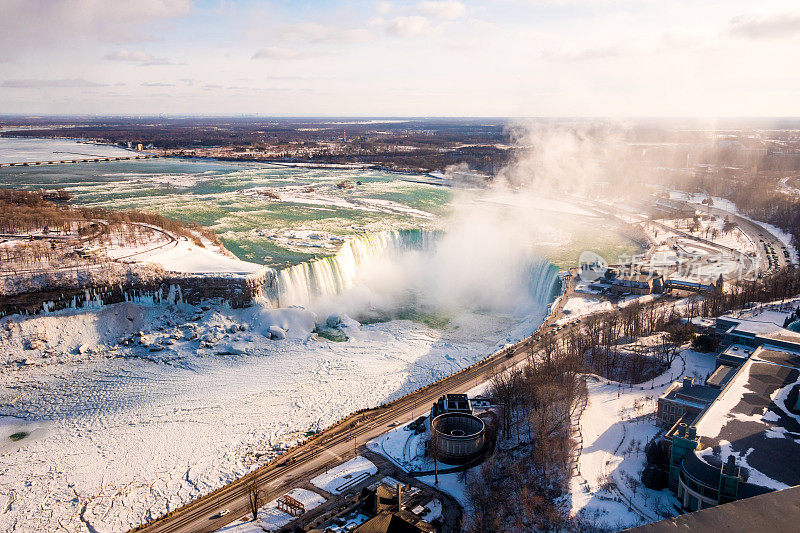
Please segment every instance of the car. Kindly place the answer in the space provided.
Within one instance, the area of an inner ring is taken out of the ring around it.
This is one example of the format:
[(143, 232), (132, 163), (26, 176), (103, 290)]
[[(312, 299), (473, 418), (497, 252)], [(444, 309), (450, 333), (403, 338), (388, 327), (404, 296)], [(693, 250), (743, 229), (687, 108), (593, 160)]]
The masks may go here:
[(400, 424), (399, 423), (398, 421), (393, 421), (386, 426), (389, 427), (395, 427)]
[(219, 518), (226, 516), (231, 511), (228, 509), (222, 509), (218, 511), (217, 516)]

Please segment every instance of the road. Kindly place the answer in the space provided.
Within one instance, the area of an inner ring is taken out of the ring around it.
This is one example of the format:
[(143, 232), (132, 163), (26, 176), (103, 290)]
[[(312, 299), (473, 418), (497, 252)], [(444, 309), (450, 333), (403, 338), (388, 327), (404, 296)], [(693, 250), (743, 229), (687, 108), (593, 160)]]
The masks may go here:
[[(756, 259), (734, 249), (714, 242), (694, 235), (688, 232), (680, 230), (672, 226), (653, 220), (651, 224), (678, 235), (685, 239), (694, 241), (696, 247), (714, 251), (722, 251), (739, 257), (743, 264), (742, 272), (760, 272), (768, 268), (760, 263), (758, 268), (754, 268)], [(740, 275), (738, 269), (724, 274), (724, 279), (732, 279), (736, 278)], [(680, 267), (667, 267), (667, 271), (679, 271)], [(668, 244), (676, 244), (674, 238), (667, 238)], [(762, 255), (761, 260), (762, 264), (767, 264), (766, 259)], [(755, 237), (755, 242), (758, 243), (758, 237)], [(743, 227), (742, 231), (748, 233)], [(754, 236), (750, 235), (751, 239)]]
[(741, 216), (715, 207), (701, 206), (701, 210), (723, 218), (726, 216), (731, 220), (737, 223), (742, 230), (759, 246), (759, 253), (762, 259), (761, 272), (766, 271), (768, 267), (767, 259), (764, 254), (764, 249), (761, 240), (765, 243), (771, 244), (775, 250), (777, 255), (779, 268), (789, 265), (791, 261), (787, 261), (783, 254), (784, 243), (770, 231), (758, 223), (749, 220)]
[[(534, 335), (496, 353), (470, 367), (407, 395), (387, 405), (351, 415), (305, 444), (292, 449), (270, 463), (206, 496), (194, 501), (166, 516), (133, 530), (146, 533), (211, 532), (248, 514), (248, 489), (254, 482), (263, 493), (263, 501), (270, 501), (284, 494), (300, 483), (304, 483), (319, 473), (356, 455), (358, 447), (388, 431), (390, 424), (407, 422), (428, 412), (434, 401), (444, 394), (465, 393), (479, 384), (489, 380), (496, 374), (526, 359), (529, 348), (538, 345), (533, 336), (551, 332), (553, 322), (562, 316), (563, 307), (574, 289), (574, 277), (570, 277), (562, 297), (545, 322)], [(227, 509), (231, 512), (223, 517), (216, 516), (221, 509)]]

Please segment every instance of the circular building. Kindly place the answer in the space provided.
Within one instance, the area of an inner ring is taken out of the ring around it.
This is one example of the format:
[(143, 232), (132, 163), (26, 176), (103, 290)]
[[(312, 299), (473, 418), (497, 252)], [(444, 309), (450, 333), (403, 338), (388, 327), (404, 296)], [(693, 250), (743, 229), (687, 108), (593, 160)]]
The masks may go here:
[(458, 465), (467, 463), (477, 458), (483, 453), (486, 443), (486, 430), (484, 422), (479, 418), (468, 413), (450, 412), (439, 415), (431, 421), (431, 442), (438, 461), (448, 464)]

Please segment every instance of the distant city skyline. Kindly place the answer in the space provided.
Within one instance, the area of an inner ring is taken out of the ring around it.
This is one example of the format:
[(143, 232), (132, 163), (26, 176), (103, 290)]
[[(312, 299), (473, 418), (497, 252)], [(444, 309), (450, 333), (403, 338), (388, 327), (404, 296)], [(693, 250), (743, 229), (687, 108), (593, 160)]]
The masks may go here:
[(800, 78), (793, 67), (800, 59), (800, 9), (796, 2), (569, 0), (529, 0), (384, 2), (143, 0), (136, 2), (109, 2), (102, 0), (0, 0), (0, 114), (76, 114), (338, 116), (569, 116), (635, 117), (644, 116), (800, 116)]

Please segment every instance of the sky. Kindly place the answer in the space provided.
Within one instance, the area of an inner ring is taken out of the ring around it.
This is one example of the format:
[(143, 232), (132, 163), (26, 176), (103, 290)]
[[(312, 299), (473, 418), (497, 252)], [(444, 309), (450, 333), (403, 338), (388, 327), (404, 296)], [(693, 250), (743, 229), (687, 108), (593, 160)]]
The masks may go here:
[(360, 1), (140, 0), (0, 0), (0, 114), (359, 116), (445, 116), (694, 117), (800, 116), (800, 3), (793, 1), (609, 0)]

